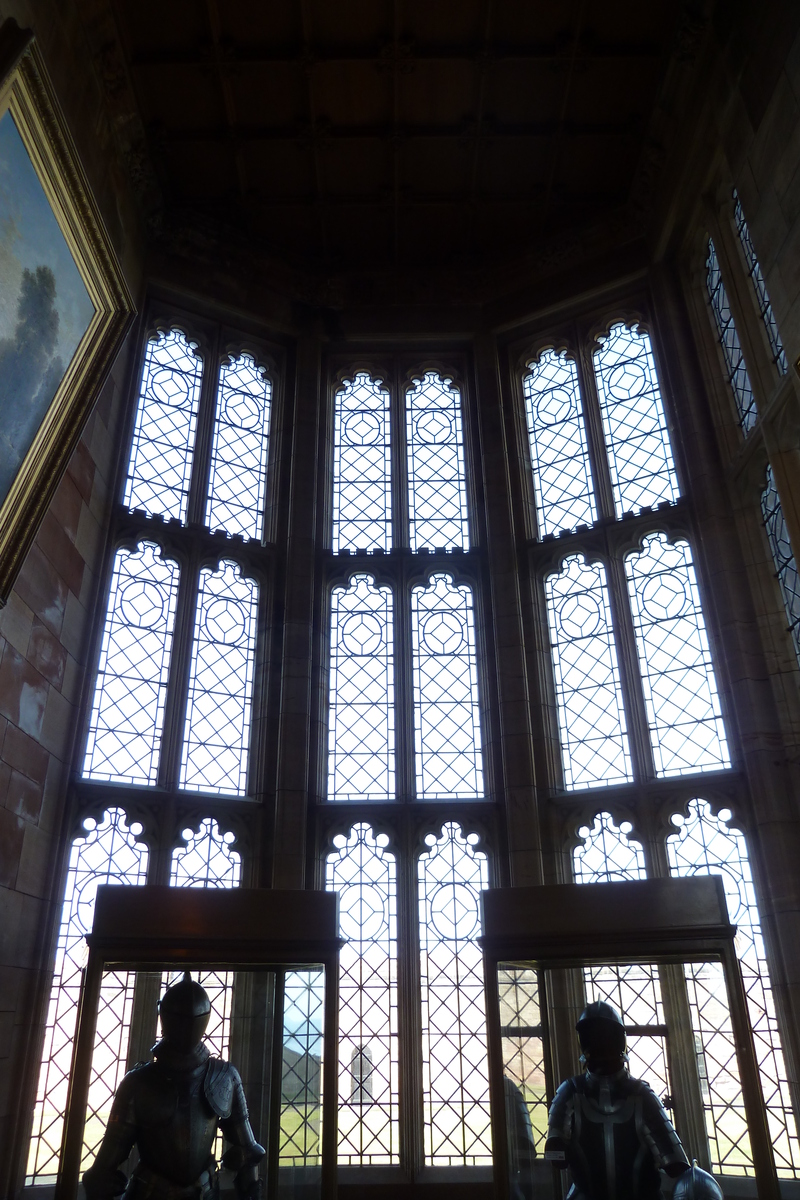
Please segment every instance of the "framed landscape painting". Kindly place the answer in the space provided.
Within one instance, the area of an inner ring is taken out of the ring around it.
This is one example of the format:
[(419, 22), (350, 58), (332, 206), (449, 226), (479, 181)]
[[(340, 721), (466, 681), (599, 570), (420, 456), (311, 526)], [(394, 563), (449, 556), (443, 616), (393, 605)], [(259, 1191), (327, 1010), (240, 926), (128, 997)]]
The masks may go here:
[(4, 603), (78, 440), (110, 366), (133, 317), (133, 304), (33, 38), (11, 20), (0, 27), (0, 604)]

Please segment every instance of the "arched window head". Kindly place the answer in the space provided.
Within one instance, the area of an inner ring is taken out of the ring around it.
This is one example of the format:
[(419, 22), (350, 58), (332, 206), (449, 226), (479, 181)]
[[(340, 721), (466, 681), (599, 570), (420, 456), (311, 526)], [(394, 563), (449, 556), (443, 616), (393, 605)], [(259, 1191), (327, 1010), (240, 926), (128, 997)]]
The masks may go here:
[(332, 543), (335, 554), (344, 549), (357, 550), (390, 549), (392, 544), (390, 394), (381, 381), (371, 378), (367, 372), (358, 372), (354, 379), (345, 381), (335, 395), (334, 416), (333, 521)]
[(575, 881), (579, 883), (590, 883), (646, 879), (646, 870), (644, 854), (641, 844), (630, 837), (632, 826), (630, 822), (623, 821), (617, 826), (609, 812), (602, 812), (596, 815), (592, 827), (582, 826), (578, 832), (583, 842), (573, 850), (573, 866)]
[(334, 837), (334, 849), (326, 858), (326, 889), (339, 893), (340, 935), (347, 940), (340, 953), (339, 994), (339, 1162), (344, 1165), (394, 1164), (399, 1162), (399, 1107), (396, 862), (384, 834), (375, 835), (368, 823), (357, 823), (347, 834)]
[(206, 523), (211, 530), (222, 529), (228, 534), (254, 538), (260, 536), (263, 522), (272, 395), (272, 386), (265, 369), (257, 364), (252, 355), (245, 352), (222, 362), (220, 369), (212, 448)]
[(434, 372), (428, 372), (406, 391), (406, 425), (408, 468), (409, 537), (412, 551), (428, 548), (452, 548), (469, 549), (469, 537), (464, 459), (464, 443), (460, 391), (451, 381)]

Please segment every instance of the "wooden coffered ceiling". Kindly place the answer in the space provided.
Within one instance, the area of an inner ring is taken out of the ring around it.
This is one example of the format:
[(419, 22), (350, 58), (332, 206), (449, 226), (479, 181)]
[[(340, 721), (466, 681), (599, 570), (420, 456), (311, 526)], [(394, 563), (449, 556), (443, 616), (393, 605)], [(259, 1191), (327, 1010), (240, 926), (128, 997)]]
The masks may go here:
[(271, 255), (296, 265), (329, 272), (439, 267), (477, 269), (513, 259), (546, 239), (628, 207), (643, 170), (647, 141), (687, 6), (674, 0), (440, 0), (109, 0), (129, 91), (144, 133), (145, 152), (166, 214), (194, 213), (257, 241)]

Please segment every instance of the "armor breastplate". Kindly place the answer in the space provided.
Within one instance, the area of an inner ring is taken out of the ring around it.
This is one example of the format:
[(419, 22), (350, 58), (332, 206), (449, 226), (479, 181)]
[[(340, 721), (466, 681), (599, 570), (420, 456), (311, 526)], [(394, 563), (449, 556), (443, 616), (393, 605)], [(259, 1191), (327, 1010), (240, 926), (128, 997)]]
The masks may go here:
[(218, 1118), (205, 1096), (204, 1083), (208, 1061), (182, 1068), (157, 1062), (140, 1069), (135, 1096), (136, 1122), (139, 1128), (138, 1145), (141, 1162), (153, 1171), (180, 1186), (185, 1187), (193, 1184), (206, 1168), (211, 1158), (218, 1125)]

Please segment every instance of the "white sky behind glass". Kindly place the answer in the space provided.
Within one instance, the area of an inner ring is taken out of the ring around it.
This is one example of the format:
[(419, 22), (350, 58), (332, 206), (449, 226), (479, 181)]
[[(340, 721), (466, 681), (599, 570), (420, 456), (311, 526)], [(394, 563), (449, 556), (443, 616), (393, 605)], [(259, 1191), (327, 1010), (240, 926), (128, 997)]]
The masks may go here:
[(618, 324), (611, 328), (594, 354), (594, 365), (617, 517), (622, 517), (624, 513), (679, 499), (679, 491), (662, 399), (649, 337), (647, 333)]
[(134, 553), (123, 548), (117, 552), (110, 587), (83, 771), (90, 778), (138, 784), (156, 783), (180, 570), (175, 562), (160, 558), (160, 549), (155, 543), (141, 542)]
[[(338, 834), (326, 862), (326, 888), (339, 894), (341, 936), (347, 940), (340, 953), (339, 992), (339, 1162), (348, 1165), (373, 1165), (399, 1162), (399, 1089), (398, 1066), (396, 857), (386, 850), (389, 838), (384, 834), (375, 835), (367, 823), (354, 825), (347, 837)], [(354, 1104), (353, 1062), (364, 1049), (371, 1057), (369, 1098)]]
[(272, 386), (264, 371), (249, 354), (245, 353), (222, 363), (220, 368), (213, 440), (206, 524), (211, 530), (224, 529), (230, 536), (259, 537), (262, 528), (267, 465)]
[(661, 777), (725, 768), (730, 764), (720, 705), (689, 543), (669, 543), (663, 534), (652, 534), (645, 539), (642, 552), (626, 556), (625, 567), (656, 772)]
[(547, 350), (531, 366), (523, 381), (537, 511), (538, 532), (541, 536), (595, 522), (596, 511), (576, 364), (563, 353)]
[(247, 786), (247, 770), (258, 601), (258, 586), (253, 580), (242, 577), (237, 563), (223, 560), (217, 573), (208, 568), (201, 571), (196, 613), (181, 769), (181, 785), (188, 790), (207, 791), (229, 795), (244, 794)]
[(363, 372), (343, 384), (335, 395), (332, 550), (391, 549), (391, 509), (390, 395), (383, 384)]
[(391, 590), (376, 587), (372, 576), (356, 575), (347, 589), (334, 588), (331, 599), (331, 627), (328, 773), (328, 795), (333, 800), (394, 800), (395, 794), (394, 699), (393, 662), (393, 607)]
[(465, 550), (469, 549), (469, 541), (460, 390), (450, 381), (430, 371), (406, 392), (407, 455), (410, 545), (412, 550), (458, 547)]
[(587, 563), (581, 554), (565, 560), (560, 573), (548, 575), (545, 585), (565, 784), (567, 789), (588, 788), (629, 781), (632, 777), (626, 724), (605, 571), (602, 563)]

